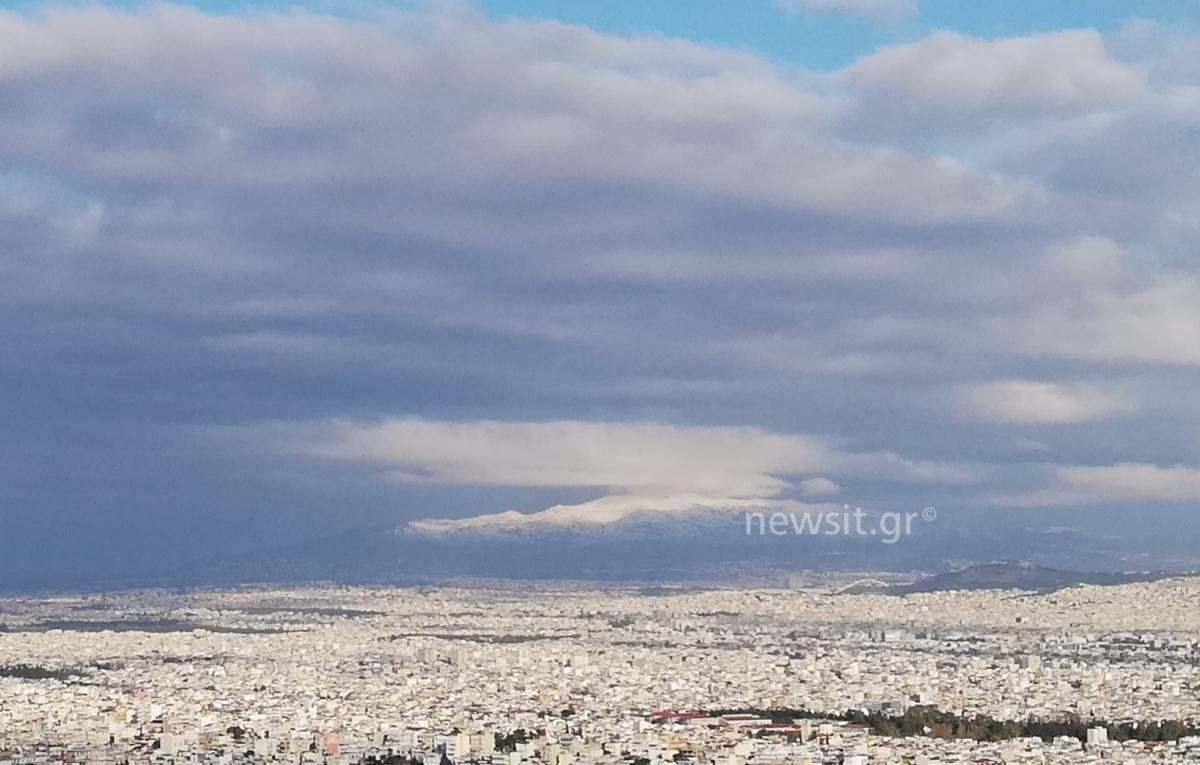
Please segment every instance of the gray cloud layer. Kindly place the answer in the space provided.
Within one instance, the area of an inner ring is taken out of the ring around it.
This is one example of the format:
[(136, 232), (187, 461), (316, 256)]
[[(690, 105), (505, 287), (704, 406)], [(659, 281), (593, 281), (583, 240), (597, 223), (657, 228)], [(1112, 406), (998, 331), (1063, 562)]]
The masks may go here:
[[(894, 454), (903, 465), (963, 465), (971, 483), (916, 488), (887, 470), (836, 473), (844, 495), (859, 503), (1087, 503), (1117, 478), (1125, 502), (1193, 499), (1186, 465), (1200, 465), (1194, 428), (1200, 347), (1200, 281), (1190, 257), (1200, 236), (1197, 164), (1200, 78), (1184, 61), (1200, 42), (1140, 22), (1107, 39), (1086, 31), (991, 42), (947, 34), (880, 51), (831, 76), (783, 70), (753, 55), (662, 38), (624, 39), (558, 23), (492, 22), (460, 9), (342, 19), (305, 13), (222, 16), (161, 4), (132, 13), (89, 7), (0, 16), (0, 318), (5, 326), (2, 412), (13, 436), (0, 452), (8, 540), (15, 549), (55, 524), (67, 537), (110, 539), (115, 562), (152, 539), (161, 559), (222, 545), (230, 524), (254, 530), (248, 545), (364, 522), (499, 510), (504, 502), (558, 502), (542, 493), (477, 495), (382, 484), (352, 459), (316, 460), (262, 440), (196, 438), (199, 431), (281, 433), (258, 422), (322, 423), (338, 417), (367, 429), (385, 417), (416, 417), (439, 428), (570, 421), (616, 433), (643, 422), (706, 439), (706, 427), (747, 427), (785, 439), (816, 433), (822, 448), (848, 455)], [(731, 473), (769, 481), (794, 468), (770, 463)]]

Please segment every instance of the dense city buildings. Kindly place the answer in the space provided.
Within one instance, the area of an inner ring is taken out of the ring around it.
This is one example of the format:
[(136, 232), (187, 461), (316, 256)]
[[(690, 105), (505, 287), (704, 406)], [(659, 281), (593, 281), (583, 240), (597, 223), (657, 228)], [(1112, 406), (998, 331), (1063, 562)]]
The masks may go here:
[(2, 599), (0, 652), (0, 763), (292, 763), (296, 765), (349, 765), (364, 760), (549, 765), (680, 762), (722, 765), (913, 762), (1169, 762), (1200, 758), (1200, 740), (1191, 726), (1200, 718), (1200, 578), (1106, 587), (1083, 586), (1043, 594), (1014, 591), (940, 592), (897, 596), (836, 594), (816, 589), (699, 590), (546, 584), (415, 589), (321, 587), (180, 592), (157, 591)]

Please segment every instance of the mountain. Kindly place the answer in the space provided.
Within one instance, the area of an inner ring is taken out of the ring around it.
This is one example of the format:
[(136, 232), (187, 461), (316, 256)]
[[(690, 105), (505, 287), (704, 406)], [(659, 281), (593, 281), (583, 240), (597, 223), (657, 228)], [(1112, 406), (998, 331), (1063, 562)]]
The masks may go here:
[[(1131, 580), (1109, 574), (1079, 574), (1074, 571), (1188, 570), (1200, 568), (1200, 561), (1186, 544), (1173, 554), (1160, 544), (1063, 528), (1039, 528), (966, 515), (940, 514), (936, 523), (918, 522), (910, 534), (889, 544), (874, 536), (787, 533), (779, 536), (747, 529), (746, 513), (841, 512), (841, 506), (762, 500), (716, 500), (687, 496), (658, 498), (608, 497), (586, 505), (558, 506), (536, 513), (494, 513), (455, 520), (423, 519), (392, 528), (363, 529), (246, 556), (201, 561), (175, 571), (168, 583), (180, 586), (325, 580), (348, 583), (419, 584), (458, 578), (532, 579), (660, 582), (756, 580), (782, 582), (788, 574), (801, 571), (948, 572), (918, 582), (910, 592), (989, 587), (1048, 589), (1082, 583), (1108, 584)], [(989, 563), (1016, 557), (1033, 563)], [(878, 514), (867, 514), (866, 527), (879, 522)]]
[(577, 505), (559, 505), (534, 513), (506, 512), (473, 516), (462, 519), (419, 519), (401, 527), (397, 532), (418, 535), (435, 535), (473, 533), (500, 533), (516, 531), (557, 531), (568, 529), (593, 532), (610, 528), (625, 528), (638, 523), (686, 523), (691, 520), (719, 521), (739, 512), (790, 510), (794, 512), (802, 512), (810, 507), (802, 503), (778, 500), (722, 498), (716, 499), (702, 495), (683, 494), (652, 497), (613, 495)]
[(1112, 585), (1143, 581), (1151, 581), (1175, 575), (1167, 572), (1140, 572), (1134, 573), (1066, 571), (1037, 565), (1026, 561), (1003, 561), (975, 565), (956, 571), (934, 575), (920, 580), (912, 584), (886, 588), (881, 591), (893, 594), (901, 594), (955, 590), (1000, 589), (1016, 589), (1034, 591), (1050, 591), (1078, 585)]

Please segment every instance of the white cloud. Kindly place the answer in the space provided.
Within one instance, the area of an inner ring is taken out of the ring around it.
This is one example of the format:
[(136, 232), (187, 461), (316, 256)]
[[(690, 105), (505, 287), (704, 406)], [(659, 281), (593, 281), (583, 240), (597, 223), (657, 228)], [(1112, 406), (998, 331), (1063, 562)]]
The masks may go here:
[(995, 498), (995, 504), (1030, 507), (1106, 504), (1141, 501), (1178, 502), (1200, 500), (1200, 469), (1178, 466), (1166, 468), (1144, 463), (1122, 463), (1109, 466), (1075, 466), (1059, 468), (1055, 472), (1056, 484), (1048, 488), (1024, 494)]
[(918, 11), (918, 0), (779, 0), (779, 6), (791, 13), (814, 12), (839, 12), (886, 20), (896, 19), (914, 14)]
[[(553, 22), (493, 24), (470, 17), (431, 18), (418, 14), (390, 14), (378, 23), (334, 19), (305, 13), (223, 17), (177, 6), (156, 5), (137, 13), (98, 8), (58, 10), (35, 19), (0, 12), (0, 69), (17, 82), (53, 70), (61, 100), (25, 122), (1, 126), (0, 141), (29, 158), (69, 167), (71, 175), (136, 182), (213, 183), (269, 191), (328, 183), (356, 184), (403, 176), (411, 187), (456, 188), (472, 191), (631, 183), (791, 208), (898, 221), (1017, 220), (1036, 213), (1042, 203), (1036, 185), (975, 171), (963, 163), (845, 142), (828, 131), (845, 105), (794, 83), (760, 57), (679, 40), (627, 39)], [(449, 206), (407, 213), (433, 234), (491, 246), (502, 233)], [(126, 127), (143, 141), (107, 147), (83, 119), (101, 105), (132, 123)], [(300, 146), (270, 141), (280, 133), (332, 147), (330, 151), (300, 151)], [(57, 139), (74, 135), (76, 156), (68, 159)], [(544, 220), (544, 238), (554, 242), (562, 222)], [(470, 57), (447, 58), (448, 49), (471, 50)], [(174, 151), (154, 151), (156, 141), (174, 145)], [(347, 133), (361, 136), (355, 142), (339, 142)], [(160, 100), (173, 106), (146, 110)], [(38, 117), (62, 127), (53, 132)]]
[(530, 423), (496, 422), (448, 423), (404, 418), (368, 426), (342, 425), (333, 441), (316, 448), (319, 455), (381, 463), (398, 471), (426, 476), (433, 481), (526, 486), (598, 487), (645, 491), (688, 490), (731, 497), (772, 496), (788, 485), (772, 474), (780, 472), (806, 472), (827, 469), (836, 460), (833, 451), (811, 439), (771, 434), (749, 428), (703, 428), (650, 424), (621, 424), (567, 421)]
[[(1067, 359), (1104, 365), (1101, 374), (1113, 376), (1112, 364), (1200, 366), (1200, 286), (1200, 278), (1189, 264), (1153, 256), (1144, 246), (1133, 252), (1104, 237), (1081, 236), (1048, 246), (1032, 255), (1007, 255), (1009, 262), (997, 257), (985, 278), (979, 270), (979, 262), (947, 265), (946, 283), (957, 282), (959, 294), (974, 306), (974, 315), (950, 323), (941, 315), (902, 325), (905, 339), (934, 339), (957, 351), (968, 348), (1031, 358)], [(969, 266), (959, 273), (952, 273), (958, 265)], [(1021, 268), (1012, 267), (1018, 258)]]
[(820, 496), (835, 495), (841, 492), (842, 488), (836, 483), (824, 477), (816, 477), (801, 481), (798, 486), (801, 492), (805, 496)]
[(1101, 420), (1133, 408), (1131, 403), (1123, 398), (1088, 385), (1068, 385), (1022, 380), (999, 380), (961, 386), (957, 392), (957, 407), (960, 414), (966, 418), (1006, 424), (1070, 424)]
[[(370, 425), (339, 423), (308, 448), (316, 456), (380, 464), (396, 478), (444, 483), (483, 484), (535, 487), (592, 487), (639, 495), (688, 493), (718, 498), (756, 498), (776, 496), (790, 485), (782, 476), (822, 473), (861, 475), (903, 481), (941, 483), (966, 480), (969, 476), (957, 468), (906, 460), (892, 453), (846, 453), (811, 437), (773, 433), (754, 428), (683, 426), (657, 424), (566, 421), (540, 422), (444, 422), (415, 419), (396, 419)], [(825, 478), (802, 484), (801, 490), (827, 494), (837, 485)]]
[(841, 73), (857, 90), (915, 104), (913, 108), (982, 109), (995, 112), (1012, 109), (1071, 107), (1110, 103), (1133, 98), (1145, 88), (1145, 72), (1114, 59), (1107, 51), (1102, 37), (1092, 29), (1068, 31), (990, 41), (942, 30), (918, 42), (889, 46), (861, 59)]
[(1118, 284), (1071, 294), (1060, 294), (1046, 304), (1036, 307), (1026, 315), (998, 320), (993, 325), (994, 335), (1006, 344), (1028, 354), (1106, 362), (1134, 362), (1200, 365), (1200, 284), (1200, 280), (1183, 274), (1156, 278), (1151, 283), (1132, 287)]

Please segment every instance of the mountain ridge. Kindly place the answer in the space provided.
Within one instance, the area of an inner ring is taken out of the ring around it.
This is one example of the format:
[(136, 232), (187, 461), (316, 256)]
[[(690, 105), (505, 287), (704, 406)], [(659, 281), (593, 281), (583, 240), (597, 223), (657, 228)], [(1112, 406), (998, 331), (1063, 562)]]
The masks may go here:
[[(581, 522), (579, 506), (556, 506), (550, 514), (495, 513), (462, 521), (419, 521), (340, 534), (238, 558), (206, 560), (178, 570), (174, 577), (179, 583), (320, 580), (385, 584), (437, 581), (462, 577), (518, 580), (663, 581), (782, 580), (792, 573), (854, 571), (933, 574), (945, 577), (922, 586), (980, 588), (986, 581), (1002, 587), (1045, 588), (1059, 583), (1105, 583), (1105, 576), (1133, 571), (1187, 571), (1200, 569), (1200, 558), (1132, 545), (1128, 539), (1057, 527), (1046, 529), (940, 523), (923, 523), (892, 545), (870, 536), (793, 534), (780, 536), (748, 532), (741, 512), (750, 507), (769, 512), (773, 506), (756, 500), (687, 508), (622, 504), (602, 522)], [(1029, 570), (963, 573), (964, 568), (1017, 559), (1029, 561)]]
[(1194, 572), (1147, 571), (1111, 572), (1070, 571), (1043, 566), (1027, 561), (1006, 560), (975, 564), (953, 571), (935, 574), (905, 585), (870, 584), (842, 589), (838, 594), (859, 594), (868, 593), (898, 595), (960, 590), (1011, 589), (1026, 591), (1045, 592), (1083, 585), (1108, 586), (1152, 581), (1179, 576), (1195, 576)]

